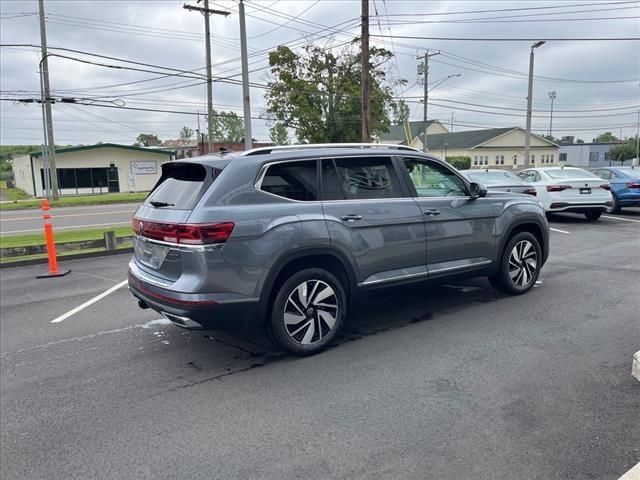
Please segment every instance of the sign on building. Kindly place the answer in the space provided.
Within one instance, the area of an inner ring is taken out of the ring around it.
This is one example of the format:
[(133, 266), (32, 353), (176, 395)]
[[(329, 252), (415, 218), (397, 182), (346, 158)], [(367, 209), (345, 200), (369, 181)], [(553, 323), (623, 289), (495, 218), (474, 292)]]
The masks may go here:
[(155, 161), (131, 161), (131, 171), (134, 175), (155, 174), (157, 173), (157, 165)]

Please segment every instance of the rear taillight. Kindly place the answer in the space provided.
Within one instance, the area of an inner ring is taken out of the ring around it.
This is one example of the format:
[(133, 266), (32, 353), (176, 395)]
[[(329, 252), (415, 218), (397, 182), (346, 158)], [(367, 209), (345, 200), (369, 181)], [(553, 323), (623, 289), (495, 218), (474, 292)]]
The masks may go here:
[(164, 223), (141, 220), (135, 217), (132, 219), (132, 228), (136, 234), (148, 238), (173, 243), (193, 245), (217, 244), (226, 242), (233, 230), (235, 225), (231, 222), (214, 223), (206, 224), (182, 224)]
[(530, 189), (526, 189), (521, 193), (530, 195), (534, 196), (537, 196), (537, 192), (535, 188), (528, 188)]
[(608, 191), (612, 190), (611, 189), (611, 186), (608, 184), (603, 184), (599, 186), (601, 187), (600, 188), (604, 189)]
[(627, 188), (640, 188), (640, 181), (632, 181), (626, 183)]
[(547, 185), (545, 189), (549, 192), (559, 192), (567, 189), (571, 189), (573, 187), (569, 185), (565, 185), (560, 184), (556, 185)]

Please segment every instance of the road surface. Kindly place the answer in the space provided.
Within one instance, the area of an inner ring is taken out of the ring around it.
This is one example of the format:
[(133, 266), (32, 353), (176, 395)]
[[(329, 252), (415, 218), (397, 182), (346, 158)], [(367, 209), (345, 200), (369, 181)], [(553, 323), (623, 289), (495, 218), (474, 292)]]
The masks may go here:
[(640, 295), (639, 216), (630, 216), (589, 223), (577, 216), (558, 216), (552, 236), (552, 253), (536, 288), (519, 298), (500, 295), (482, 278), (440, 287), (403, 288), (377, 295), (357, 309), (336, 346), (315, 357), (297, 358), (276, 353), (262, 335), (187, 332), (168, 324), (150, 310), (140, 310), (125, 286), (58, 324), (51, 321), (125, 280), (128, 255), (63, 262), (74, 271), (64, 278), (35, 280), (45, 265), (3, 270), (0, 279), (0, 477), (27, 479), (142, 479), (171, 478), (208, 479), (357, 478), (486, 479), (617, 479), (640, 460), (640, 384), (630, 374), (633, 353), (640, 348)]
[[(50, 210), (53, 217), (53, 223), (55, 231), (64, 231), (78, 229), (100, 228), (112, 226), (123, 226), (131, 223), (131, 217), (140, 203), (117, 204), (54, 208)], [(42, 212), (38, 209), (0, 211), (0, 235), (11, 235), (43, 232)]]

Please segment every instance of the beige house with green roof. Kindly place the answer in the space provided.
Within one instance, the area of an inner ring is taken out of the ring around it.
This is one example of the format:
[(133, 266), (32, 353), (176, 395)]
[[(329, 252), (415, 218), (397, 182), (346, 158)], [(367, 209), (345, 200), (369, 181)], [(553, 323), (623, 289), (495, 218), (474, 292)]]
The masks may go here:
[[(60, 195), (99, 194), (118, 192), (142, 192), (151, 190), (160, 177), (162, 164), (175, 158), (175, 151), (148, 147), (139, 147), (107, 143), (93, 145), (59, 148), (56, 152), (56, 166)], [(16, 187), (36, 197), (44, 196), (44, 164), (41, 152), (31, 152), (30, 154), (14, 158), (12, 162)]]

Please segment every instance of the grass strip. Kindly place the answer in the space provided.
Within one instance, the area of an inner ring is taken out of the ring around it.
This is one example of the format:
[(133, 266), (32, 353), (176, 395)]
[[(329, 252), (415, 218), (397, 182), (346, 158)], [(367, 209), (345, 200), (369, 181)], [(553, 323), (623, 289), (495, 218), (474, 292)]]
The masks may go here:
[[(100, 205), (105, 204), (142, 202), (146, 197), (148, 193), (117, 193), (113, 194), (93, 195), (71, 196), (64, 196), (55, 201), (51, 201), (51, 207), (81, 206)], [(21, 200), (17, 199), (11, 203), (0, 203), (0, 210), (4, 210), (31, 209), (40, 207), (40, 199)], [(18, 189), (6, 189), (5, 192)]]
[[(75, 230), (61, 231), (55, 234), (55, 238), (56, 244), (61, 243), (94, 240), (102, 239), (105, 231), (115, 231), (117, 237), (129, 236), (133, 234), (130, 226), (120, 226), (118, 227), (108, 227), (84, 230)], [(11, 236), (0, 236), (0, 248), (24, 247), (26, 246), (45, 245), (44, 232), (41, 233), (17, 235)]]

